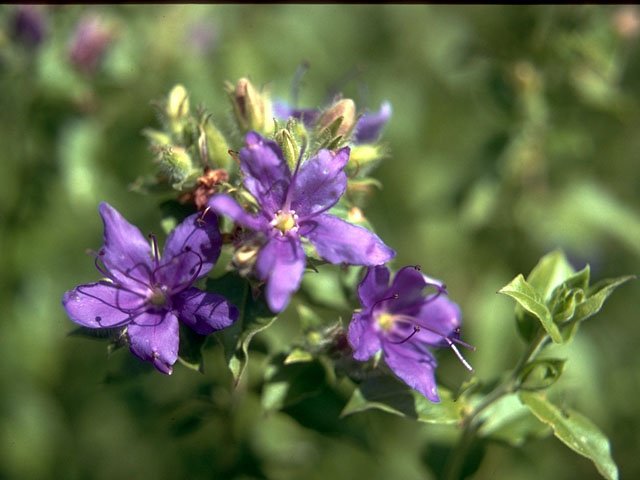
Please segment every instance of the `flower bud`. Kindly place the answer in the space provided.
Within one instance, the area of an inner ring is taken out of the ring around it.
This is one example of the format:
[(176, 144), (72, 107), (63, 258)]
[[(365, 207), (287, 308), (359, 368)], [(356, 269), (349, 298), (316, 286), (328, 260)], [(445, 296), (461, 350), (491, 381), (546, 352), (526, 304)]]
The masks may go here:
[(351, 150), (348, 165), (347, 163), (346, 171), (349, 177), (364, 176), (369, 172), (387, 155), (387, 149), (381, 145), (375, 144), (359, 144), (351, 147)]
[(294, 137), (288, 129), (282, 129), (276, 134), (275, 139), (278, 144), (281, 148), (284, 156), (291, 171), (294, 172), (300, 152), (300, 148)]
[(89, 14), (80, 19), (73, 34), (69, 51), (69, 57), (73, 65), (79, 70), (87, 74), (93, 74), (97, 69), (114, 37), (114, 31), (113, 26), (102, 17), (96, 14)]
[(322, 115), (318, 123), (318, 131), (328, 130), (333, 138), (341, 137), (344, 138), (354, 129), (356, 117), (355, 114), (356, 109), (355, 104), (352, 99), (342, 99), (336, 103), (326, 111)]
[(168, 96), (166, 111), (167, 116), (172, 120), (183, 120), (189, 115), (189, 103), (187, 91), (183, 85), (178, 84), (173, 87)]
[(247, 78), (241, 78), (235, 87), (228, 85), (227, 90), (232, 102), (237, 122), (240, 129), (245, 133), (250, 130), (254, 130), (258, 132), (264, 132), (267, 123), (267, 119), (271, 114), (271, 108), (269, 99), (267, 94), (257, 92), (255, 88)]
[(32, 5), (20, 5), (15, 10), (11, 19), (11, 23), (12, 37), (16, 40), (28, 47), (37, 47), (43, 40), (47, 32), (45, 12), (39, 7)]
[(200, 135), (198, 141), (200, 155), (203, 161), (215, 169), (219, 168), (228, 169), (230, 164), (229, 147), (224, 136), (216, 127), (209, 116), (204, 121), (200, 126)]
[(164, 170), (169, 176), (173, 184), (178, 184), (186, 180), (193, 173), (193, 164), (190, 156), (184, 148), (172, 146), (168, 146), (160, 148), (160, 153), (159, 160)]

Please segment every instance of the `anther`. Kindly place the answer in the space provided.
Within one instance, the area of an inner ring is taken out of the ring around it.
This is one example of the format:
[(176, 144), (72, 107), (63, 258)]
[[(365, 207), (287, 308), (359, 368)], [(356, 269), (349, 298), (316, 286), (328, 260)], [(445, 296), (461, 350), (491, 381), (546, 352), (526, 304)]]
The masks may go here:
[(148, 236), (152, 241), (154, 257), (156, 265), (156, 268), (159, 264), (159, 254), (156, 236), (152, 233), (149, 233)]
[(415, 265), (414, 268), (415, 270), (420, 271), (421, 271), (421, 266), (419, 265)]
[(371, 308), (372, 311), (380, 304), (386, 301), (391, 300), (396, 300), (399, 298), (399, 294), (397, 293), (395, 293), (390, 296), (391, 297), (386, 297), (379, 300), (375, 302)]
[(229, 151), (228, 149), (228, 154), (239, 164), (240, 164), (240, 160), (238, 156), (239, 154), (239, 152), (235, 151), (230, 149)]

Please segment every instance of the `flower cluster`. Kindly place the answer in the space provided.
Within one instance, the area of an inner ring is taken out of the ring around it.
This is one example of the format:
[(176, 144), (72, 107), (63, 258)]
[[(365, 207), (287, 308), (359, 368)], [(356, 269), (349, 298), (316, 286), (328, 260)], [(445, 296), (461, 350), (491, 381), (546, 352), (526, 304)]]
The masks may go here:
[[(221, 295), (192, 286), (208, 274), (220, 255), (223, 242), (216, 215), (227, 217), (234, 225), (223, 237), (235, 252), (229, 266), (253, 284), (255, 293), (264, 285), (264, 300), (274, 314), (284, 310), (300, 286), (309, 258), (322, 262), (369, 267), (358, 291), (363, 309), (354, 313), (347, 335), (355, 360), (365, 361), (381, 350), (387, 366), (403, 381), (435, 403), (438, 399), (434, 373), (437, 362), (428, 347), (450, 347), (469, 369), (455, 344), (468, 345), (459, 340), (461, 319), (459, 307), (447, 298), (444, 286), (410, 266), (400, 270), (389, 287), (390, 273), (386, 265), (397, 253), (366, 227), (351, 222), (363, 220), (355, 201), (344, 194), (385, 155), (376, 143), (391, 114), (391, 105), (385, 101), (378, 112), (357, 115), (354, 101), (342, 98), (324, 110), (297, 110), (280, 103), (272, 106), (267, 94), (259, 91), (246, 78), (226, 87), (239, 131), (244, 134), (244, 144), (237, 153), (201, 108), (194, 117), (186, 89), (178, 84), (169, 94), (163, 115), (166, 131), (144, 130), (158, 156), (162, 172), (148, 187), (166, 187), (179, 191), (178, 200), (202, 211), (189, 216), (169, 234), (162, 256), (153, 234), (149, 243), (138, 230), (105, 202), (98, 207), (104, 223), (104, 246), (94, 255), (96, 266), (105, 279), (76, 287), (64, 295), (63, 304), (71, 320), (87, 328), (122, 329), (132, 353), (169, 375), (179, 355), (179, 322), (204, 336), (231, 325), (238, 317), (238, 310)], [(229, 162), (227, 152), (239, 163), (237, 172)], [(360, 215), (344, 215), (345, 208)]]

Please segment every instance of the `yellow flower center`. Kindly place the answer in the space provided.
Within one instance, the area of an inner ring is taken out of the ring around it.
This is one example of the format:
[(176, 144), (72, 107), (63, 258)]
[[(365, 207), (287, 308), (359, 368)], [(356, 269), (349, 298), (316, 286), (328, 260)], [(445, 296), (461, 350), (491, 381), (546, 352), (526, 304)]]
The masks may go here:
[(376, 320), (381, 329), (385, 331), (389, 331), (392, 327), (394, 323), (394, 316), (388, 313), (383, 313), (379, 315), (378, 315)]
[(161, 307), (166, 305), (167, 303), (167, 299), (165, 295), (160, 288), (154, 288), (153, 292), (150, 298), (149, 297), (149, 302), (153, 305), (157, 307)]
[(284, 235), (288, 231), (292, 229), (297, 226), (296, 219), (295, 211), (286, 212), (280, 211), (276, 214), (274, 219), (272, 220), (271, 225), (280, 231)]

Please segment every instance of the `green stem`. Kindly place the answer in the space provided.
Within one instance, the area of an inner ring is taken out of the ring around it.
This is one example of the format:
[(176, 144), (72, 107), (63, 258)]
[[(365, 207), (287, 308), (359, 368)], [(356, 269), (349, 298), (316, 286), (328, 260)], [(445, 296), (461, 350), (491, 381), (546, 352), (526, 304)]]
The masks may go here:
[(463, 430), (460, 439), (450, 455), (444, 470), (443, 480), (459, 480), (465, 458), (469, 450), (475, 439), (476, 434), (481, 425), (478, 419), (479, 414), (504, 396), (516, 392), (519, 388), (519, 377), (523, 369), (531, 360), (535, 358), (548, 341), (550, 336), (541, 328), (538, 334), (525, 351), (512, 372), (503, 382), (498, 385), (484, 397), (480, 403), (462, 420), (461, 425)]

